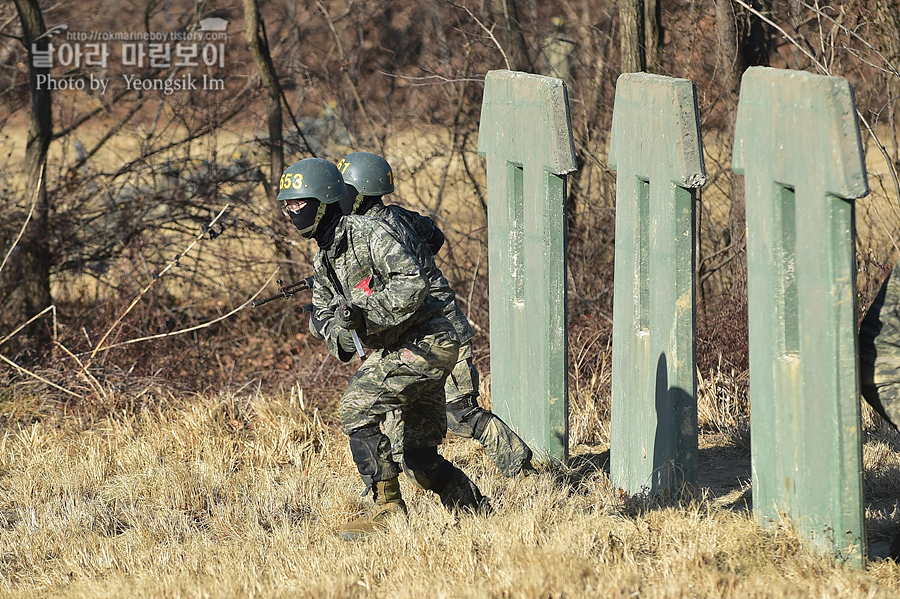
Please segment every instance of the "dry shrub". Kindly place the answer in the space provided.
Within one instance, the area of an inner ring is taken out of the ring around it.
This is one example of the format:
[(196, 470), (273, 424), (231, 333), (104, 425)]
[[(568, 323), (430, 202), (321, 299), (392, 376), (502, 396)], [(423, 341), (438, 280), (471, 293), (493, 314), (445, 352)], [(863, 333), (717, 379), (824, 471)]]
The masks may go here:
[[(228, 200), (236, 202), (222, 230), (153, 287), (114, 331), (111, 344), (205, 324), (237, 307), (255, 292), (277, 265), (285, 278), (308, 275), (310, 249), (273, 221), (258, 181), (267, 168), (263, 106), (249, 97), (241, 118), (219, 106), (181, 105), (201, 116), (225, 117), (234, 138), (189, 135), (163, 118), (159, 145), (178, 142), (162, 156), (149, 147), (136, 160), (72, 169), (75, 139), (66, 139), (50, 174), (70, 200), (56, 214), (64, 231), (55, 247), (59, 343), (48, 357), (25, 345), (8, 354), (44, 378), (82, 396), (76, 399), (22, 372), (0, 371), (0, 416), (5, 433), (0, 454), (0, 579), (11, 596), (187, 595), (202, 592), (223, 596), (699, 596), (887, 596), (900, 590), (896, 565), (872, 561), (868, 574), (850, 572), (826, 558), (811, 556), (787, 525), (763, 532), (743, 515), (702, 502), (681, 506), (614, 494), (597, 456), (523, 480), (500, 480), (475, 444), (460, 440), (443, 450), (472, 472), (498, 508), (495, 518), (450, 518), (430, 495), (404, 487), (413, 507), (409, 521), (392, 523), (392, 533), (363, 544), (341, 545), (330, 533), (364, 504), (342, 437), (335, 437), (334, 406), (358, 363), (340, 364), (309, 334), (298, 309), (306, 297), (275, 302), (190, 333), (102, 351), (84, 372), (64, 348), (83, 361), (146, 285)], [(317, 7), (274, 3), (263, 7), (288, 99), (318, 155), (338, 159), (349, 144), (386, 153), (399, 179), (393, 200), (436, 218), (449, 240), (439, 259), (476, 331), (476, 360), (489, 384), (485, 164), (475, 151), (482, 76), (503, 61), (480, 27), (456, 5), (380, 6), (350, 2), (331, 30)], [(594, 0), (581, 7), (533, 3), (522, 17), (523, 33), (533, 48), (550, 30), (550, 14), (565, 14), (582, 55), (570, 91), (580, 170), (569, 179), (570, 429), (572, 447), (608, 445), (615, 186), (606, 155), (616, 68), (616, 6)], [(705, 444), (724, 444), (746, 455), (748, 439), (746, 299), (743, 294), (742, 243), (731, 220), (728, 114), (708, 2), (663, 4), (671, 39), (664, 71), (697, 80), (710, 177), (699, 202), (698, 415)], [(874, 198), (859, 202), (860, 306), (868, 305), (892, 257), (896, 210), (890, 178), (882, 168), (873, 177)], [(866, 411), (866, 469), (871, 539), (882, 543), (895, 527), (896, 438)], [(3, 170), (0, 181), (10, 208), (4, 231), (13, 233), (25, 214), (14, 172)], [(818, 47), (843, 48), (833, 38), (817, 40), (808, 6), (799, 4), (788, 19)], [(882, 114), (881, 85), (861, 85), (860, 105), (867, 116)], [(838, 70), (865, 84), (872, 74), (851, 53), (839, 53)], [(26, 99), (19, 70), (9, 69), (14, 97), (2, 99), (17, 108)], [(286, 141), (287, 162), (309, 155), (295, 131)], [(803, 56), (781, 45), (772, 60), (807, 67)], [(863, 26), (863, 11), (846, 10), (846, 23)], [(125, 139), (139, 138), (143, 123), (121, 129)], [(96, 119), (92, 139), (117, 121)], [(125, 204), (130, 211), (115, 223), (107, 215)], [(873, 22), (885, 28), (894, 22), (877, 10)], [(71, 101), (58, 110), (71, 121), (76, 114)], [(342, 39), (346, 59), (338, 59), (335, 36)], [(169, 175), (175, 165), (194, 179)]]
[(569, 432), (569, 442), (571, 447), (582, 445), (609, 446), (609, 435), (612, 351), (610, 331), (608, 327), (602, 326), (597, 329), (579, 328), (570, 333)]
[(701, 433), (714, 435), (723, 443), (736, 445), (749, 453), (750, 445), (750, 412), (747, 375), (746, 371), (738, 373), (733, 368), (729, 372), (719, 368), (709, 371), (705, 377), (702, 372), (698, 372), (698, 423)]

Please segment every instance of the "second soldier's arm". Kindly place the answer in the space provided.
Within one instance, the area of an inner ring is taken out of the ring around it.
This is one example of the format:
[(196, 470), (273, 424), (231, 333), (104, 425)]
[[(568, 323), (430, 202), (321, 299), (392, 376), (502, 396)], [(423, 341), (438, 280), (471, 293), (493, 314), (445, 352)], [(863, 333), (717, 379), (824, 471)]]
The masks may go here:
[(441, 230), (431, 218), (420, 214), (414, 211), (406, 209), (402, 209), (401, 217), (416, 235), (429, 246), (433, 255), (436, 255), (444, 244), (445, 238)]
[(443, 245), (445, 240), (445, 238), (442, 232), (439, 228), (435, 226), (434, 231), (431, 237), (427, 242), (431, 250), (433, 255), (436, 255)]
[(414, 212), (410, 213), (417, 218), (417, 222), (413, 228), (419, 236), (429, 247), (435, 256), (444, 244), (445, 238), (441, 230), (431, 218)]

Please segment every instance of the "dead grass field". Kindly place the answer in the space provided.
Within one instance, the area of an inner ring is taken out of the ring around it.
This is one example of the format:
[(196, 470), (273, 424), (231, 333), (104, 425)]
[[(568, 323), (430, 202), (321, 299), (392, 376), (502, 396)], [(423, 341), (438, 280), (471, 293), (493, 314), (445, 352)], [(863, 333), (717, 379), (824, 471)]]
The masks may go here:
[[(570, 467), (542, 465), (538, 475), (510, 480), (500, 477), (473, 441), (447, 443), (441, 451), (466, 470), (492, 499), (495, 515), (451, 517), (432, 495), (402, 485), (411, 511), (408, 520), (393, 520), (389, 531), (361, 542), (342, 542), (333, 531), (366, 504), (343, 437), (326, 426), (295, 390), (283, 397), (217, 395), (176, 402), (165, 408), (111, 416), (98, 421), (48, 413), (40, 422), (6, 431), (0, 439), (0, 596), (9, 597), (515, 597), (716, 597), (891, 597), (900, 595), (900, 565), (873, 558), (865, 571), (853, 571), (829, 558), (810, 554), (787, 524), (761, 530), (747, 515), (745, 477), (750, 465), (746, 449), (709, 435), (701, 452), (706, 490), (701, 498), (683, 505), (656, 503), (641, 497), (623, 498), (608, 483), (604, 448), (577, 446)], [(897, 451), (890, 451), (867, 469), (867, 479), (890, 473), (895, 485), (900, 469)], [(729, 451), (745, 472), (731, 470), (721, 461)], [(867, 462), (884, 448), (867, 448)], [(896, 449), (897, 437), (887, 440)]]

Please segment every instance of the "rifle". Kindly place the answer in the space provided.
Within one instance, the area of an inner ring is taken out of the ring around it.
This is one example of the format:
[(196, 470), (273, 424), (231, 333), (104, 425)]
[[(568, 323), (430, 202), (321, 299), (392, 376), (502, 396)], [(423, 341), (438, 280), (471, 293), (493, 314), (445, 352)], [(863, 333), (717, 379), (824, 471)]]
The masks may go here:
[[(314, 282), (314, 276), (310, 276), (297, 283), (284, 286), (282, 278), (275, 281), (279, 286), (279, 293), (270, 297), (252, 302), (250, 306), (256, 307), (280, 298), (288, 299), (294, 294), (305, 290), (312, 289)], [(306, 310), (307, 306), (304, 306), (304, 313), (312, 310)]]
[[(296, 283), (284, 287), (282, 278), (275, 281), (279, 286), (279, 294), (274, 295), (264, 299), (255, 301), (251, 303), (251, 307), (256, 307), (280, 298), (288, 299), (298, 292), (310, 289), (314, 286), (314, 276), (310, 276)], [(365, 354), (360, 340), (357, 331), (352, 329), (351, 333), (357, 353), (361, 359), (365, 359)], [(351, 311), (344, 299), (340, 297), (340, 308), (345, 317), (349, 319), (351, 315)], [(314, 309), (313, 304), (307, 304), (302, 307), (302, 313), (312, 313)]]

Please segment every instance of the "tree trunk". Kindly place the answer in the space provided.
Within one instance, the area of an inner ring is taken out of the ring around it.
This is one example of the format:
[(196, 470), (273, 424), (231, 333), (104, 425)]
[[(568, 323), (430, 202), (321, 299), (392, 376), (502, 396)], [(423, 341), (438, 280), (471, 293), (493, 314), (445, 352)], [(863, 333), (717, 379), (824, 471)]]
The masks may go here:
[[(741, 79), (746, 64), (739, 44), (740, 34), (740, 26), (732, 0), (715, 0), (718, 44), (718, 57), (722, 76), (723, 106), (726, 116), (726, 139), (733, 139)], [(730, 173), (730, 196), (731, 201), (728, 236), (725, 242), (731, 245), (734, 256), (732, 263), (732, 293), (739, 297), (745, 295), (746, 267), (746, 240), (743, 235), (746, 227), (743, 177)]]
[(739, 91), (740, 79), (745, 67), (738, 43), (739, 38), (737, 17), (732, 0), (715, 0), (719, 63), (723, 78), (723, 85), (727, 98), (729, 110), (733, 108), (732, 104), (736, 105), (736, 98)]
[(660, 20), (660, 7), (659, 0), (644, 0), (644, 32), (645, 54), (645, 64), (647, 72), (660, 72), (661, 68), (662, 30)]
[(490, 0), (490, 10), (493, 21), (496, 25), (497, 38), (506, 54), (510, 64), (510, 69), (516, 71), (533, 71), (533, 66), (529, 59), (524, 39), (519, 22), (515, 0)]
[[(769, 36), (765, 23), (756, 13), (747, 10), (744, 25), (741, 29), (740, 50), (745, 66), (768, 66), (771, 47)], [(749, 4), (757, 11), (765, 13), (771, 10), (771, 0), (749, 0)]]
[[(47, 86), (38, 90), (37, 75), (49, 75), (49, 68), (35, 68), (32, 47), (33, 43), (38, 50), (47, 50), (49, 41), (47, 37), (38, 40), (46, 31), (38, 0), (14, 0), (22, 24), (25, 45), (30, 59), (29, 78), (31, 93), (31, 111), (25, 158), (26, 164), (26, 208), (34, 204), (34, 212), (20, 242), (20, 252), (10, 260), (10, 275), (16, 277), (21, 293), (23, 321), (29, 319), (51, 305), (50, 283), (49, 210), (45, 177), (48, 148), (52, 137), (52, 123), (51, 94)], [(39, 333), (42, 329), (36, 322), (26, 332), (42, 343), (50, 338)]]
[(646, 70), (646, 63), (644, 51), (644, 38), (643, 29), (644, 21), (643, 0), (621, 0), (619, 4), (621, 59), (621, 73), (640, 72)]
[[(900, 17), (892, 4), (879, 2), (876, 6), (875, 15), (875, 22), (885, 29), (886, 33), (883, 52), (888, 59), (895, 61), (900, 57)], [(895, 168), (900, 168), (900, 144), (897, 132), (898, 121), (897, 114), (898, 110), (897, 101), (892, 101), (883, 110), (887, 116), (889, 133), (891, 140), (891, 158)], [(881, 76), (889, 98), (897, 98), (900, 94), (900, 78), (893, 73), (885, 72)]]
[(276, 72), (267, 44), (261, 32), (263, 25), (259, 13), (258, 0), (243, 0), (245, 19), (245, 33), (251, 55), (256, 65), (263, 86), (268, 96), (267, 117), (269, 134), (271, 171), (267, 192), (274, 209), (280, 214), (276, 200), (279, 189), (278, 183), (283, 173), (284, 165), (282, 128), (281, 91)]
[[(268, 95), (267, 116), (270, 146), (269, 150), (271, 166), (269, 183), (265, 185), (271, 208), (273, 230), (285, 233), (291, 229), (286, 224), (277, 199), (280, 186), (280, 180), (284, 170), (284, 162), (282, 128), (281, 89), (265, 36), (264, 24), (261, 19), (257, 0), (243, 0), (245, 16), (245, 34), (250, 52), (259, 72), (262, 85)], [(284, 275), (289, 282), (300, 277), (293, 265), (291, 245), (281, 240), (275, 239), (276, 253), (285, 257)]]

